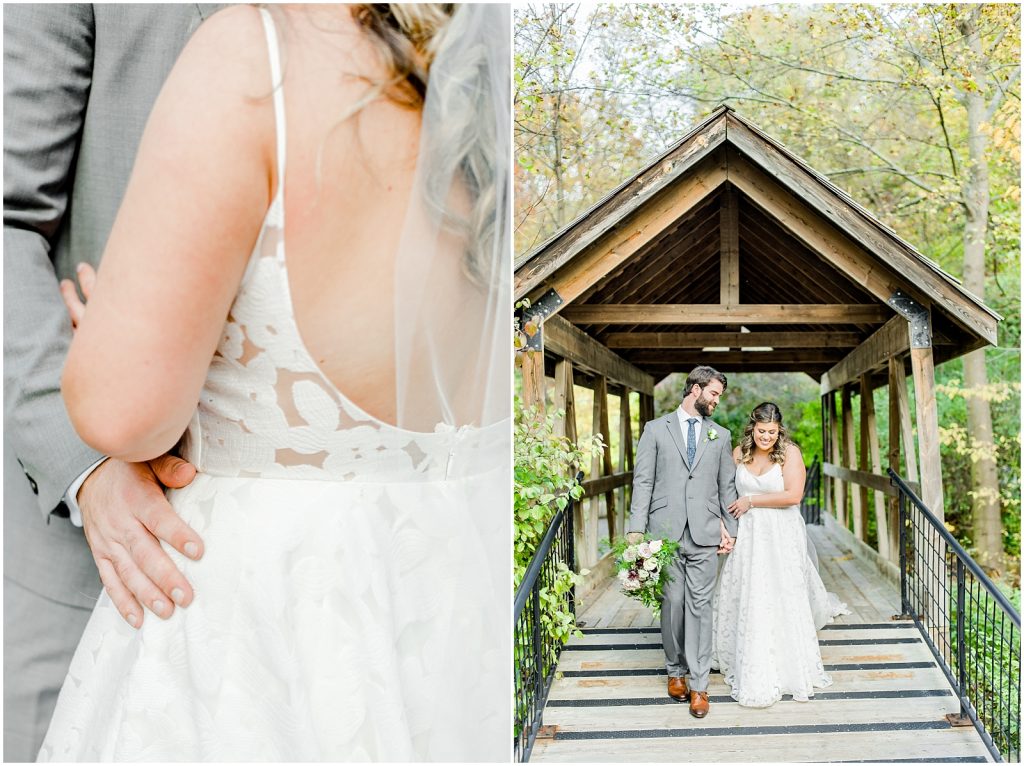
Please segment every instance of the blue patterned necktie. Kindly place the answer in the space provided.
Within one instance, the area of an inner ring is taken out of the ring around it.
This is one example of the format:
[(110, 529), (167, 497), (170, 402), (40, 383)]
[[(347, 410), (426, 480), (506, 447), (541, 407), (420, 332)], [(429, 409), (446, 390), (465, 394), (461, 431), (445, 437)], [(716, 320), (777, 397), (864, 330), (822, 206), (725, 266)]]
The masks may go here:
[(694, 418), (688, 418), (687, 451), (687, 462), (692, 467), (694, 461), (696, 449), (696, 438), (695, 425), (698, 419)]

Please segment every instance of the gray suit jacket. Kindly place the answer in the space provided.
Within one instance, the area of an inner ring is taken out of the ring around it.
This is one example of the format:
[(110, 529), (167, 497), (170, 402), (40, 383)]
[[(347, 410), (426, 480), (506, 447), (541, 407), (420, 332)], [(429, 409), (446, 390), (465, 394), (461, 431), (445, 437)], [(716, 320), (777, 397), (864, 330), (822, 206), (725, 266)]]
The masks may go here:
[(62, 519), (47, 518), (72, 482), (100, 456), (80, 441), (71, 426), (58, 388), (72, 330), (58, 290), (58, 279), (73, 276), (77, 262), (98, 263), (125, 189), (143, 129), (162, 84), (186, 41), (204, 18), (220, 6), (41, 4), (4, 7), (4, 529), (5, 575), (42, 595), (66, 603), (90, 606), (100, 588), (84, 536)]
[[(687, 463), (677, 413), (673, 412), (646, 423), (639, 442), (635, 463), (628, 531), (649, 532), (655, 537), (679, 540), (687, 526), (695, 543), (704, 546), (717, 546), (721, 540), (719, 520), (723, 520), (730, 535), (735, 537), (738, 523), (726, 510), (737, 497), (735, 486), (735, 468), (729, 431), (708, 418), (702, 418), (701, 434), (692, 467)], [(713, 431), (718, 438), (708, 438)]]

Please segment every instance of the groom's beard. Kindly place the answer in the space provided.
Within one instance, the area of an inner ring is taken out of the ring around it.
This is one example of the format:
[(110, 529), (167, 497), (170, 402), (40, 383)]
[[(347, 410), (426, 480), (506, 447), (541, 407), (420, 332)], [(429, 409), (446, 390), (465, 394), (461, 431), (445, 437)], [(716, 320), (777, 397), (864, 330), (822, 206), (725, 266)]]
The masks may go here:
[(702, 415), (704, 417), (710, 417), (712, 414), (716, 406), (710, 399), (707, 399), (702, 396), (695, 401), (694, 407), (698, 414)]

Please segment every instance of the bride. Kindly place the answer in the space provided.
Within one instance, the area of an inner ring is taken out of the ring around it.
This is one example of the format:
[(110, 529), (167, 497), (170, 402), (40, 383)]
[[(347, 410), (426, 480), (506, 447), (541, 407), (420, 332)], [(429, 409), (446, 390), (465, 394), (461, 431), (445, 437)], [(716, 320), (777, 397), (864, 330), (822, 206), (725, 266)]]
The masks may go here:
[(176, 512), (203, 538), (205, 553), (197, 562), (164, 547), (194, 587), (194, 600), (165, 619), (125, 621), (107, 591), (100, 598), (70, 667), (39, 759), (67, 761), (402, 761), (507, 760), (509, 603), (506, 571), (510, 458), (510, 246), (508, 224), (508, 14), (506, 6), (399, 5), (230, 7), (216, 14), (195, 33), (172, 72), (152, 113), (98, 276), (81, 271), (88, 308), (66, 293), (76, 330), (62, 383), (69, 414), (83, 439), (106, 454), (129, 461), (150, 460), (175, 446), (199, 471), (192, 484), (169, 495)]
[(800, 449), (788, 439), (781, 412), (775, 403), (759, 404), (751, 414), (740, 445), (733, 452), (737, 464), (736, 483), (738, 499), (727, 509), (740, 520), (735, 545), (723, 566), (713, 604), (713, 665), (720, 669), (734, 699), (744, 706), (767, 707), (789, 694), (797, 701), (807, 701), (817, 688), (827, 687), (833, 682), (823, 667), (816, 632), (836, 615), (850, 613), (835, 595), (827, 592), (809, 555), (810, 545), (798, 506), (803, 494), (806, 472)]

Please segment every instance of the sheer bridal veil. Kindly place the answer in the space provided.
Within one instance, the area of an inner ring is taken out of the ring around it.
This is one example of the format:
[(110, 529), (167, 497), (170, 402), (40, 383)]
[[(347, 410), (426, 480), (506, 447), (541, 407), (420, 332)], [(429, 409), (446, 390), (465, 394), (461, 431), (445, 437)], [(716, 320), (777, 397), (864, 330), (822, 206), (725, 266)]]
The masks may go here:
[(436, 424), (485, 426), (509, 418), (511, 403), (510, 76), (510, 10), (506, 4), (459, 4), (437, 42), (437, 54), (431, 66), (424, 106), (413, 196), (402, 227), (395, 273), (395, 327), (397, 426), (411, 430), (433, 430)]

